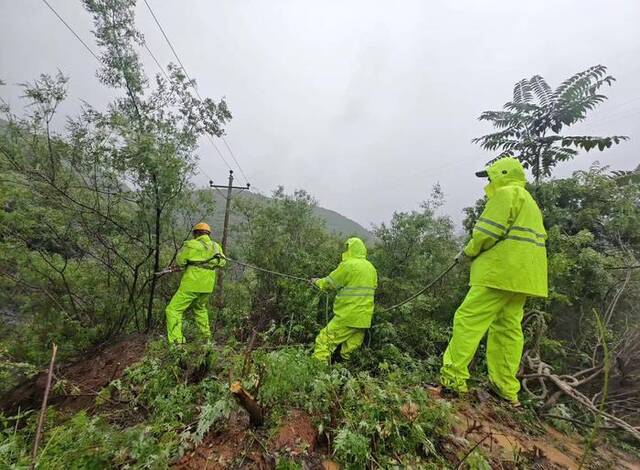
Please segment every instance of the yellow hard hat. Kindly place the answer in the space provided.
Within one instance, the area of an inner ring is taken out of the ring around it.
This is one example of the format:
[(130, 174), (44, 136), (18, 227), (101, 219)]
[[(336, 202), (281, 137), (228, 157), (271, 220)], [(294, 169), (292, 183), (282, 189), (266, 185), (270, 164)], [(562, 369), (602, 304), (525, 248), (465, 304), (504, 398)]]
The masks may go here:
[(207, 223), (201, 222), (194, 226), (192, 230), (195, 231), (201, 231), (206, 232), (210, 234), (211, 233), (211, 229), (209, 225)]

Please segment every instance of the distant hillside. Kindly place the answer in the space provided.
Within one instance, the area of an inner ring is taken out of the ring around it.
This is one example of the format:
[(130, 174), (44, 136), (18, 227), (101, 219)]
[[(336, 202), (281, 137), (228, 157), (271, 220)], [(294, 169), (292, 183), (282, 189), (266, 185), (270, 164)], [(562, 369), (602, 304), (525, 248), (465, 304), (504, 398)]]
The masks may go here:
[[(324, 220), (328, 230), (334, 233), (346, 236), (354, 235), (359, 237), (366, 241), (370, 241), (374, 238), (372, 233), (356, 222), (332, 210), (319, 207), (314, 208), (315, 215)], [(210, 191), (216, 203), (216, 211), (210, 222), (213, 224), (213, 228), (215, 232), (220, 233), (223, 224), (225, 201), (223, 195), (216, 191)], [(245, 192), (233, 197), (248, 198), (259, 200), (268, 200), (269, 198), (265, 196), (257, 194)], [(238, 222), (237, 218), (232, 215), (231, 223)]]

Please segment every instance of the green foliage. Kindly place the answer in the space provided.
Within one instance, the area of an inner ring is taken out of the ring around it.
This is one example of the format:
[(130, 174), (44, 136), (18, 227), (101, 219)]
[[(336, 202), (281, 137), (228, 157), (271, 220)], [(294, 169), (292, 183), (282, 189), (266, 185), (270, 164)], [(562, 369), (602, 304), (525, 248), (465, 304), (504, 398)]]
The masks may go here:
[[(429, 281), (447, 268), (460, 247), (460, 241), (454, 234), (454, 226), (450, 217), (437, 215), (437, 211), (443, 204), (445, 198), (437, 185), (432, 192), (431, 199), (421, 204), (420, 210), (407, 213), (394, 213), (390, 224), (382, 224), (373, 231), (379, 240), (369, 257), (378, 270), (379, 277), (378, 304), (383, 308), (400, 302), (425, 286)], [(392, 344), (420, 357), (429, 357), (443, 350), (448, 337), (448, 330), (442, 323), (447, 324), (464, 293), (467, 271), (456, 269), (448, 275), (446, 282), (398, 310), (385, 314), (376, 315), (372, 332), (372, 351), (378, 350), (385, 344)]]
[[(304, 278), (328, 275), (339, 263), (344, 240), (340, 240), (327, 232), (323, 222), (314, 213), (315, 202), (305, 191), (297, 191), (292, 195), (287, 195), (282, 188), (274, 192), (272, 199), (263, 202), (249, 199), (238, 199), (236, 209), (243, 221), (238, 227), (240, 240), (238, 251), (241, 257), (252, 264), (274, 271), (281, 272)], [(266, 330), (272, 324), (273, 342), (296, 341), (310, 341), (325, 321), (324, 315), (320, 314), (319, 298), (316, 292), (303, 282), (278, 277), (262, 272), (253, 272), (249, 270), (241, 281), (251, 293), (250, 318), (243, 326), (247, 330), (256, 326), (259, 331)], [(233, 313), (226, 315), (233, 317)]]
[(7, 350), (0, 344), (0, 396), (1, 396), (20, 382), (36, 374), (38, 370), (34, 365), (28, 362), (17, 362), (13, 361)]
[[(41, 468), (105, 468), (113, 466), (131, 468), (164, 468), (183, 454), (185, 450), (201, 442), (206, 434), (222, 425), (237, 407), (229, 393), (225, 382), (218, 380), (216, 374), (222, 372), (219, 353), (206, 346), (198, 345), (168, 349), (164, 341), (151, 342), (148, 354), (143, 361), (126, 370), (121, 378), (113, 382), (99, 393), (96, 401), (98, 413), (92, 417), (82, 412), (69, 417), (50, 411), (45, 430), (45, 439), (37, 460)], [(37, 414), (27, 415), (27, 426), (17, 433), (11, 420), (1, 421), (3, 431), (0, 440), (0, 464), (19, 467), (29, 464), (31, 440), (35, 429)], [(195, 378), (194, 373), (205, 366), (205, 373)], [(225, 360), (235, 360), (233, 355)]]
[(308, 395), (315, 380), (324, 367), (321, 363), (312, 359), (306, 351), (295, 348), (287, 348), (267, 353), (263, 355), (258, 355), (255, 359), (260, 365), (260, 369), (264, 370), (259, 395), (260, 402), (268, 406), (278, 405), (288, 407), (314, 406), (308, 399)]
[(66, 98), (67, 77), (60, 73), (55, 76), (44, 74), (32, 82), (22, 83), (30, 115), (16, 116), (6, 105), (1, 108), (6, 121), (0, 134), (0, 168), (3, 174), (0, 190), (3, 205), (0, 214), (0, 276), (11, 294), (0, 297), (0, 302), (21, 317), (21, 324), (29, 324), (27, 340), (11, 346), (16, 356), (39, 362), (52, 339), (70, 350), (61, 350), (61, 360), (68, 353), (79, 351), (130, 328), (149, 328), (169, 295), (153, 273), (171, 262), (194, 221), (211, 213), (211, 207), (198, 197), (192, 197), (190, 180), (196, 168), (198, 139), (202, 134), (223, 135), (222, 127), (231, 117), (225, 103), (193, 97), (193, 86), (179, 69), (170, 65), (167, 79), (160, 75), (153, 84), (147, 80), (136, 50), (145, 40), (134, 24), (134, 0), (105, 1), (88, 0), (83, 3), (94, 20), (96, 41), (102, 50), (99, 77), (104, 85), (124, 92), (102, 111), (86, 104), (78, 116), (69, 116), (64, 131), (54, 130), (55, 113)]
[(468, 456), (465, 462), (465, 467), (469, 470), (491, 470), (491, 466), (490, 464), (480, 451), (476, 449)]
[(369, 439), (365, 436), (356, 432), (353, 432), (346, 428), (339, 430), (335, 438), (334, 447), (334, 452), (342, 461), (350, 463), (354, 468), (364, 467), (371, 459)]
[[(588, 351), (598, 336), (591, 312), (593, 308), (599, 309), (610, 298), (612, 286), (619, 284), (620, 272), (609, 268), (629, 264), (635, 264), (634, 259), (640, 252), (640, 240), (637, 235), (640, 224), (640, 185), (636, 183), (618, 184), (605, 169), (595, 167), (588, 171), (575, 173), (571, 178), (552, 181), (540, 185), (538, 193), (544, 213), (549, 235), (548, 241), (550, 297), (548, 303), (541, 308), (551, 313), (550, 338), (572, 342), (567, 359), (576, 364), (588, 359), (581, 355)], [(610, 320), (613, 331), (623, 332), (628, 324), (636, 324), (640, 319), (640, 313), (633, 307), (635, 295), (635, 288), (620, 301)]]
[(344, 385), (340, 399), (340, 408), (343, 414), (342, 423), (337, 431), (334, 452), (339, 460), (354, 468), (371, 459), (384, 467), (392, 465), (420, 465), (420, 462), (438, 462), (439, 458), (433, 437), (448, 434), (451, 421), (452, 411), (448, 403), (431, 401), (420, 386), (416, 387), (408, 375), (397, 372), (375, 379), (367, 374), (360, 373), (348, 379)]
[(233, 408), (232, 403), (228, 397), (218, 399), (218, 400), (213, 403), (207, 402), (203, 407), (200, 414), (195, 432), (193, 434), (193, 441), (197, 444), (201, 443), (204, 437), (212, 428), (215, 424), (220, 422), (223, 419), (228, 418)]
[(550, 176), (553, 168), (560, 162), (570, 160), (577, 156), (579, 150), (588, 151), (596, 147), (601, 151), (629, 138), (625, 136), (598, 137), (592, 136), (571, 136), (559, 135), (563, 129), (584, 120), (588, 114), (607, 98), (598, 91), (603, 86), (612, 84), (615, 80), (603, 65), (596, 65), (574, 75), (563, 82), (557, 89), (553, 90), (541, 76), (536, 75), (529, 79), (523, 79), (514, 86), (513, 99), (505, 104), (502, 111), (487, 111), (482, 113), (479, 119), (491, 122), (498, 131), (475, 139), (485, 150), (500, 150), (498, 157), (510, 155), (519, 159), (527, 169), (531, 167), (537, 181), (543, 176)]
[(555, 428), (567, 434), (577, 431), (575, 427), (570, 420), (574, 418), (572, 411), (567, 405), (561, 403), (561, 404), (556, 405), (549, 410), (549, 414), (550, 416), (549, 420)]
[[(153, 439), (149, 434), (149, 428), (144, 426), (135, 426), (122, 432), (116, 429), (99, 416), (90, 417), (83, 411), (61, 424), (50, 426), (47, 432), (48, 437), (44, 445), (40, 450), (36, 461), (39, 468), (70, 468), (74, 469), (105, 468), (112, 466), (126, 466), (130, 468), (162, 468), (168, 466), (170, 450), (166, 442)], [(20, 434), (15, 433), (13, 429), (4, 429), (0, 437), (0, 463), (8, 468), (28, 468), (31, 462), (30, 443), (25, 437), (30, 437), (36, 419), (31, 419), (29, 426), (29, 430)]]
[(383, 223), (374, 229), (374, 233), (379, 240), (371, 254), (371, 260), (379, 271), (380, 290), (379, 295), (384, 303), (392, 304), (402, 300), (422, 286), (425, 281), (425, 272), (437, 273), (449, 264), (453, 255), (457, 252), (459, 242), (454, 235), (454, 224), (449, 216), (438, 216), (436, 212), (444, 202), (444, 196), (437, 185), (433, 190), (431, 199), (422, 203), (419, 211), (394, 213), (390, 223)]
[(276, 464), (276, 470), (302, 470), (303, 468), (302, 464), (299, 463), (292, 459), (288, 458), (279, 458)]

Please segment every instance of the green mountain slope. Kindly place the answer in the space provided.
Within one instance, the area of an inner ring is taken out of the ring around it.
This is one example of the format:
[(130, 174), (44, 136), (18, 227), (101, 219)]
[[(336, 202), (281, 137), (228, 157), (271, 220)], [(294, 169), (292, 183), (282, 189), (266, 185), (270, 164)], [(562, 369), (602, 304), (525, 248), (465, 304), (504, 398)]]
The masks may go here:
[[(372, 241), (374, 237), (372, 233), (356, 222), (342, 215), (335, 211), (317, 206), (314, 210), (315, 215), (325, 221), (326, 227), (332, 232), (346, 236), (357, 236), (363, 239), (365, 242)], [(216, 207), (215, 213), (210, 221), (215, 234), (220, 234), (222, 230), (224, 214), (225, 200), (224, 196), (221, 192), (215, 191), (209, 191), (215, 201)], [(247, 192), (234, 195), (234, 198), (248, 198), (256, 200), (268, 200), (268, 196)], [(238, 216), (232, 213), (231, 224), (239, 222)]]

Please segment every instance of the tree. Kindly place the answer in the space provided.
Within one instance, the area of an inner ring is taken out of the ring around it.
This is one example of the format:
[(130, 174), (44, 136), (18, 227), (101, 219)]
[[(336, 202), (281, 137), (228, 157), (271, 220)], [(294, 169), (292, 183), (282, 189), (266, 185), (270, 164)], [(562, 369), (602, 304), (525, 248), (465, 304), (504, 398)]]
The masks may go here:
[(386, 354), (393, 354), (388, 348), (395, 349), (395, 344), (402, 350), (424, 357), (439, 353), (446, 343), (450, 319), (463, 294), (468, 274), (463, 270), (454, 270), (447, 276), (446, 281), (396, 311), (384, 312), (384, 307), (389, 307), (407, 298), (422, 288), (450, 265), (455, 254), (459, 249), (460, 240), (455, 236), (453, 220), (447, 215), (439, 215), (438, 211), (444, 203), (444, 195), (437, 184), (433, 189), (429, 199), (421, 203), (419, 209), (408, 212), (394, 212), (390, 222), (373, 227), (377, 242), (372, 249), (369, 258), (377, 269), (379, 286), (376, 295), (376, 304), (381, 307), (374, 317), (373, 344)]
[(222, 135), (224, 125), (231, 117), (225, 102), (193, 97), (194, 85), (178, 67), (170, 64), (166, 73), (158, 74), (153, 81), (146, 79), (136, 51), (143, 38), (134, 26), (134, 0), (85, 1), (85, 6), (94, 18), (96, 40), (101, 48), (99, 78), (103, 84), (114, 89), (118, 96), (102, 111), (86, 103), (78, 116), (68, 117), (66, 129), (56, 129), (54, 116), (66, 96), (67, 77), (60, 73), (54, 76), (42, 74), (38, 79), (22, 84), (29, 113), (17, 117), (5, 102), (0, 105), (3, 121), (0, 130), (0, 223), (0, 276), (8, 294), (0, 298), (19, 319), (32, 319), (44, 333), (40, 338), (57, 337), (69, 345), (71, 336), (79, 340), (69, 347), (80, 348), (116, 335), (133, 322), (139, 328), (151, 328), (161, 293), (154, 271), (169, 263), (194, 222), (210, 212), (210, 206), (202, 204), (189, 181), (197, 166), (197, 144), (200, 134)]
[[(235, 210), (239, 216), (237, 231), (239, 236), (238, 251), (244, 259), (253, 264), (270, 270), (306, 278), (326, 275), (339, 263), (344, 241), (329, 233), (323, 221), (312, 212), (317, 203), (306, 191), (298, 190), (288, 195), (281, 186), (272, 193), (271, 199), (238, 198), (235, 203)], [(319, 328), (317, 316), (318, 293), (303, 282), (282, 278), (262, 272), (250, 272), (243, 282), (251, 285), (251, 315), (244, 328), (265, 329), (271, 321), (280, 329), (292, 326), (293, 320), (287, 314), (295, 315), (296, 328), (293, 332), (294, 338), (307, 340), (313, 337)]]
[(519, 159), (526, 168), (531, 168), (538, 184), (541, 177), (550, 176), (553, 168), (560, 162), (569, 160), (577, 156), (580, 149), (587, 151), (597, 147), (601, 151), (629, 138), (625, 136), (611, 136), (607, 137), (560, 135), (563, 129), (586, 119), (587, 113), (608, 98), (598, 91), (605, 84), (611, 86), (615, 78), (607, 73), (607, 67), (600, 65), (596, 65), (574, 75), (566, 80), (554, 91), (540, 75), (519, 81), (514, 87), (513, 99), (505, 104), (502, 111), (485, 111), (480, 115), (479, 120), (491, 122), (498, 131), (475, 139), (473, 143), (479, 143), (483, 149), (500, 152), (496, 158), (510, 155)]
[(152, 273), (160, 270), (161, 244), (164, 224), (172, 220), (167, 213), (185, 194), (189, 178), (195, 170), (197, 138), (204, 133), (216, 136), (223, 135), (223, 126), (231, 117), (224, 100), (217, 103), (208, 98), (201, 100), (193, 96), (192, 90), (196, 83), (187, 80), (183, 70), (173, 65), (169, 66), (168, 81), (159, 74), (156, 78), (156, 88), (151, 90), (134, 46), (144, 44), (144, 37), (135, 27), (134, 14), (135, 0), (84, 0), (85, 7), (93, 17), (97, 42), (103, 49), (101, 56), (102, 67), (97, 74), (103, 84), (125, 91), (125, 98), (116, 99), (106, 114), (90, 113), (92, 123), (98, 127), (110, 130), (111, 140), (111, 167), (118, 169), (121, 177), (136, 188), (137, 203), (141, 223), (148, 227), (147, 240), (152, 241), (146, 252), (154, 259), (149, 284), (146, 327), (150, 329), (152, 325), (154, 301), (157, 278)]

